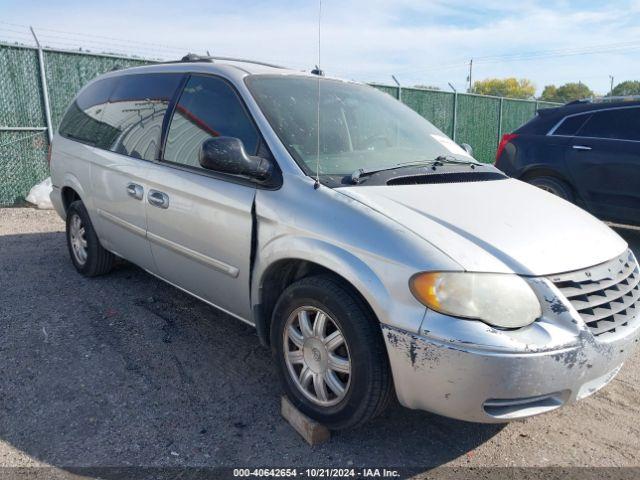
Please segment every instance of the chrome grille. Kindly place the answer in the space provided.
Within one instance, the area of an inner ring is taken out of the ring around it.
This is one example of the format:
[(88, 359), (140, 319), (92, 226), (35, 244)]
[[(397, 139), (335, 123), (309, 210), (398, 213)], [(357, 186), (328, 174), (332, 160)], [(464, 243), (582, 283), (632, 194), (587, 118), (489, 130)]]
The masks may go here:
[(575, 272), (552, 276), (550, 279), (578, 312), (593, 334), (602, 338), (618, 333), (640, 321), (640, 272), (636, 261), (630, 250), (619, 257), (602, 265)]

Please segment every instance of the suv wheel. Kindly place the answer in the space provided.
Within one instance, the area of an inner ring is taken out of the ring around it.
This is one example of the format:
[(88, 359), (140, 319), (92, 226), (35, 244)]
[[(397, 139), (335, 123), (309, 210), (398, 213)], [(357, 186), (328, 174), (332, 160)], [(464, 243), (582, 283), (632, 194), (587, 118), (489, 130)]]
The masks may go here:
[(551, 177), (541, 176), (528, 179), (527, 182), (559, 197), (570, 202), (574, 202), (573, 194), (570, 187), (564, 181)]
[(66, 222), (66, 234), (68, 249), (73, 263), (77, 271), (83, 275), (91, 277), (107, 273), (111, 270), (115, 261), (115, 256), (101, 246), (83, 202), (78, 200), (73, 202), (67, 209)]
[(284, 291), (274, 310), (271, 332), (271, 345), (278, 370), (287, 395), (295, 406), (303, 413), (334, 430), (359, 426), (383, 411), (393, 391), (386, 350), (378, 321), (355, 293), (341, 281), (330, 275), (322, 275), (303, 279), (293, 284)]

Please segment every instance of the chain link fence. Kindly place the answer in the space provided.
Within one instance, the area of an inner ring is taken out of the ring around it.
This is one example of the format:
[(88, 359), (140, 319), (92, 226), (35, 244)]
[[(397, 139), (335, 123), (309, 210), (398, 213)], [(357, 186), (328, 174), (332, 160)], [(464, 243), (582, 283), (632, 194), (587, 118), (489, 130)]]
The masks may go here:
[[(101, 74), (113, 70), (146, 64), (152, 61), (115, 56), (57, 50), (46, 48), (42, 49), (42, 66), (39, 61), (38, 48), (0, 43), (0, 206), (8, 206), (22, 203), (31, 187), (48, 176), (47, 152), (48, 148), (48, 136), (42, 70), (47, 87), (52, 128), (56, 129), (67, 106), (80, 88), (90, 80)], [(474, 149), (474, 157), (484, 162), (492, 162), (501, 133), (510, 132), (534, 116), (537, 109), (557, 105), (544, 102), (505, 99), (477, 95), (380, 85), (373, 86), (399, 99), (433, 123), (459, 143), (469, 143)]]
[[(49, 175), (49, 168), (47, 160), (48, 143), (47, 124), (40, 67), (37, 47), (0, 44), (0, 206), (9, 206), (23, 203), (29, 189)], [(42, 50), (43, 60), (42, 66), (45, 74), (53, 129), (56, 129), (67, 106), (80, 88), (98, 75), (112, 70), (145, 64), (147, 61), (122, 57), (60, 51), (46, 48)]]

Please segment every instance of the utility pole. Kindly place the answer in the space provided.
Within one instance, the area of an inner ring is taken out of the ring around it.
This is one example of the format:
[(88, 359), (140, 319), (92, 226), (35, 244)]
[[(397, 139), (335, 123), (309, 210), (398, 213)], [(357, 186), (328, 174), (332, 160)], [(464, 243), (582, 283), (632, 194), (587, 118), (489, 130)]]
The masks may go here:
[(609, 74), (610, 82), (610, 91), (609, 95), (612, 96), (613, 96), (614, 80), (614, 76), (610, 75)]
[(468, 89), (469, 93), (472, 93), (472, 75), (473, 59), (470, 59), (469, 66), (469, 73), (468, 77), (469, 85)]

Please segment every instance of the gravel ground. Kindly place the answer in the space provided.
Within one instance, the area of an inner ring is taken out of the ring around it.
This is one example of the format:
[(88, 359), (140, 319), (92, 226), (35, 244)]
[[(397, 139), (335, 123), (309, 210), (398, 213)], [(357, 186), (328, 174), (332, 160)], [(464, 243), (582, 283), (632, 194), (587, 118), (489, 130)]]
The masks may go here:
[[(165, 284), (134, 266), (123, 265), (110, 275), (87, 280), (76, 273), (67, 255), (62, 222), (52, 211), (0, 208), (0, 353), (5, 362), (0, 370), (0, 467), (49, 465), (64, 468), (79, 466), (319, 466), (384, 465), (428, 467), (441, 465), (472, 466), (639, 466), (640, 462), (640, 382), (639, 353), (632, 358), (608, 387), (584, 401), (552, 413), (503, 426), (472, 424), (393, 406), (384, 415), (359, 430), (336, 433), (328, 444), (309, 448), (279, 415), (279, 388), (268, 350), (260, 346), (253, 329)], [(640, 237), (626, 232), (625, 237), (640, 252)]]

